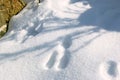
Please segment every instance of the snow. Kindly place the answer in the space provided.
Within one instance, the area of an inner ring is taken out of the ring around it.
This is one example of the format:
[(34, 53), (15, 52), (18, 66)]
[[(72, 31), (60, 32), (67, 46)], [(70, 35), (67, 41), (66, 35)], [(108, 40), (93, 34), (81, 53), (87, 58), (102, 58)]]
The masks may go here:
[(119, 13), (119, 1), (115, 0), (63, 0), (65, 1), (59, 0), (45, 0), (38, 4), (37, 1), (27, 0), (27, 6), (17, 15), (13, 16), (9, 24), (9, 29), (6, 35), (0, 39), (0, 80), (120, 80), (120, 49), (120, 35), (119, 30), (120, 32), (119, 24), (120, 18)]

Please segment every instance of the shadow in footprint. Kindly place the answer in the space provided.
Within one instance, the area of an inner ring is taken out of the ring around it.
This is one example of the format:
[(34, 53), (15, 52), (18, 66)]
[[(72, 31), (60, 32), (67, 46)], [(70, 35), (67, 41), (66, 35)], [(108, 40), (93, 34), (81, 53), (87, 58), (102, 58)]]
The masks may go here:
[(113, 61), (109, 61), (108, 63), (109, 67), (108, 66), (108, 71), (107, 71), (110, 76), (116, 77), (117, 75), (117, 63)]
[(55, 63), (56, 59), (56, 57), (58, 54), (58, 52), (56, 51), (54, 51), (47, 63), (46, 66), (48, 68), (52, 68)]
[(70, 56), (71, 58), (69, 50), (65, 50), (63, 57), (61, 59), (58, 67), (61, 69), (63, 69), (67, 67), (70, 60)]
[(72, 44), (71, 36), (67, 35), (67, 37), (66, 35), (62, 42), (62, 46), (66, 49), (70, 47)]

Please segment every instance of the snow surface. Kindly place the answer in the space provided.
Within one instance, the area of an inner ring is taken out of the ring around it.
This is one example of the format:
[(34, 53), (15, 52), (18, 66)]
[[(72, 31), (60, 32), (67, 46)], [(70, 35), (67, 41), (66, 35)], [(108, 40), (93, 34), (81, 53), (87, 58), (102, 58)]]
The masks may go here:
[(0, 39), (0, 80), (120, 80), (120, 27), (119, 21), (120, 23), (120, 17), (119, 15), (120, 11), (119, 0), (46, 0), (39, 4), (35, 1), (30, 0), (26, 0), (28, 4), (19, 14), (14, 16), (11, 20), (9, 26), (9, 31), (4, 37)]

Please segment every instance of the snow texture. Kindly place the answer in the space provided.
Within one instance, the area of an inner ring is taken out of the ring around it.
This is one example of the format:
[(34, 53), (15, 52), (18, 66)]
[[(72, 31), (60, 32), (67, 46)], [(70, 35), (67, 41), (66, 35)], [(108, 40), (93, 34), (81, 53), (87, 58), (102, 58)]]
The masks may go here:
[(25, 0), (27, 5), (20, 13), (12, 17), (9, 24), (9, 29), (6, 35), (0, 39), (0, 80), (120, 80), (120, 26), (119, 21), (120, 23), (120, 17), (119, 15), (120, 11), (119, 0), (45, 0), (40, 3), (36, 0)]

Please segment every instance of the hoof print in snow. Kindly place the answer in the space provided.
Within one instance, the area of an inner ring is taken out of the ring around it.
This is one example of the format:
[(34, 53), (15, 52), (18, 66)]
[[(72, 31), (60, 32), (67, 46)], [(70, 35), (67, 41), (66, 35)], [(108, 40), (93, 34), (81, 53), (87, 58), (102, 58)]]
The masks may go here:
[(118, 64), (114, 61), (108, 61), (108, 62), (101, 65), (100, 70), (101, 74), (104, 79), (110, 79), (110, 80), (114, 78), (117, 79), (118, 75)]

